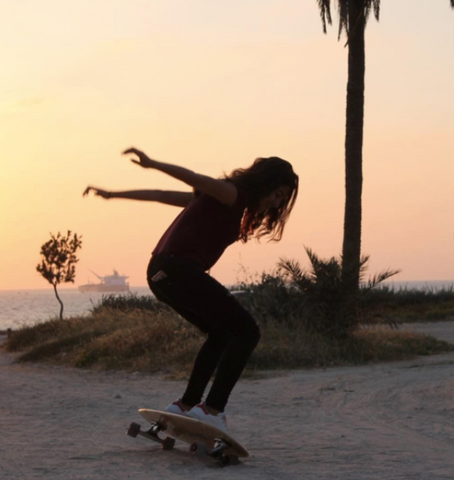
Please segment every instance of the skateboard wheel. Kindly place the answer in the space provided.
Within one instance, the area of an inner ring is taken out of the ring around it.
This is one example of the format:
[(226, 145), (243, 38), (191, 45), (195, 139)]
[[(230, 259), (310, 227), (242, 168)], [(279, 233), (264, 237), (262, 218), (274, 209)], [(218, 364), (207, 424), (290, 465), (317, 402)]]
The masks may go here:
[(162, 445), (162, 449), (165, 450), (172, 450), (174, 447), (175, 443), (175, 439), (174, 439), (170, 437), (166, 437), (163, 441)]
[(208, 454), (208, 448), (203, 443), (197, 442), (195, 442), (191, 444), (190, 449), (191, 454), (193, 454), (200, 457)]
[(134, 423), (131, 423), (127, 431), (127, 435), (132, 436), (130, 437), (136, 438), (140, 431), (140, 427), (141, 428), (139, 424), (132, 422)]

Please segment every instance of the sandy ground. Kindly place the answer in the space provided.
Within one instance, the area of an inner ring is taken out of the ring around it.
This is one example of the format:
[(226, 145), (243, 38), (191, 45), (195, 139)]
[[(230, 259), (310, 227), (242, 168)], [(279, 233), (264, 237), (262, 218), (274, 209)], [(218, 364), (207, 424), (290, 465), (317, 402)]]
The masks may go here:
[[(240, 381), (229, 404), (229, 432), (251, 452), (251, 457), (236, 466), (221, 468), (209, 458), (201, 460), (190, 455), (185, 444), (179, 443), (173, 451), (162, 451), (159, 446), (141, 437), (134, 439), (124, 434), (130, 421), (143, 422), (137, 411), (138, 407), (163, 408), (183, 391), (184, 383), (161, 380), (158, 376), (118, 373), (95, 373), (67, 368), (14, 364), (14, 356), (0, 351), (0, 479), (7, 479), (145, 479), (291, 479), (320, 480), (331, 479), (414, 479), (433, 480), (454, 478), (454, 354), (421, 358), (411, 361), (366, 366), (287, 372), (266, 379)], [(454, 342), (454, 323), (436, 323), (408, 327)]]

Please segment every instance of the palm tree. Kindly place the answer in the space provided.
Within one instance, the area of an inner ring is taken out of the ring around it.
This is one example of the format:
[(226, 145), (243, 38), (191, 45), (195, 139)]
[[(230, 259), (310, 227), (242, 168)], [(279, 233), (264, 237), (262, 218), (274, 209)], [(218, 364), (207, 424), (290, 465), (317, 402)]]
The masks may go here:
[[(375, 18), (379, 21), (380, 5), (380, 0), (338, 0), (339, 38), (344, 30), (347, 35), (348, 55), (348, 74), (346, 112), (345, 163), (345, 189), (346, 193), (344, 219), (344, 233), (342, 253), (342, 287), (347, 299), (356, 295), (359, 287), (361, 260), (362, 190), (362, 158), (363, 136), (364, 101), (365, 59), (365, 29), (370, 12), (373, 10)], [(324, 32), (326, 33), (327, 23), (332, 25), (331, 8), (331, 0), (317, 0), (321, 16)]]
[[(339, 23), (339, 39), (343, 31), (347, 34), (348, 56), (348, 71), (345, 148), (345, 188), (346, 194), (344, 218), (344, 234), (342, 252), (342, 288), (347, 303), (356, 296), (359, 286), (361, 263), (362, 186), (362, 157), (363, 135), (364, 103), (365, 53), (365, 29), (370, 12), (373, 11), (378, 22), (380, 11), (380, 0), (337, 0)], [(327, 23), (332, 25), (331, 8), (331, 0), (317, 0), (324, 31), (326, 33)], [(454, 0), (450, 0), (450, 5), (454, 10)]]

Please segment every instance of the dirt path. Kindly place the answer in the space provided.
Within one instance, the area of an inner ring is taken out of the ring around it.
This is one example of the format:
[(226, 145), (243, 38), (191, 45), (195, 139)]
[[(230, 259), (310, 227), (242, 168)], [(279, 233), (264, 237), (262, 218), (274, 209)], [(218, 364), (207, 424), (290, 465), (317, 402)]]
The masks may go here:
[[(166, 452), (142, 438), (132, 439), (124, 434), (130, 421), (143, 421), (137, 413), (139, 407), (162, 408), (182, 392), (184, 383), (164, 381), (155, 376), (119, 373), (95, 373), (73, 369), (13, 364), (14, 356), (0, 351), (0, 479), (44, 478), (56, 480), (79, 479), (210, 479), (297, 479), (313, 480), (453, 479), (454, 473), (454, 353), (382, 365), (286, 372), (268, 379), (239, 382), (229, 406), (229, 432), (249, 449), (252, 456), (240, 465), (222, 469), (209, 460), (201, 461), (188, 455), (185, 444), (178, 444), (175, 450)], [(409, 327), (454, 342), (454, 322)]]

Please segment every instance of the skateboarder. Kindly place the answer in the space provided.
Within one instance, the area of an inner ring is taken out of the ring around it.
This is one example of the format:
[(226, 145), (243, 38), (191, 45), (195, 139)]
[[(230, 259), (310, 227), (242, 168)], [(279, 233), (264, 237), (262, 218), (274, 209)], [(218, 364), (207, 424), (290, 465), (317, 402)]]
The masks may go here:
[[(206, 272), (214, 265), (228, 246), (238, 240), (246, 243), (249, 239), (267, 236), (270, 240), (279, 241), (297, 197), (298, 189), (298, 176), (294, 173), (290, 163), (278, 157), (257, 158), (249, 168), (238, 169), (220, 179), (198, 174), (188, 169), (154, 160), (138, 149), (130, 148), (123, 154), (134, 154), (137, 158), (130, 161), (144, 168), (161, 171), (192, 187), (194, 192), (179, 192), (148, 190), (113, 192), (90, 186), (85, 190), (84, 195), (92, 191), (105, 199), (120, 198), (159, 202), (184, 208), (164, 234), (153, 251), (147, 274), (148, 283), (156, 298), (172, 307), (176, 312), (208, 335), (198, 354), (184, 395), (166, 408), (167, 412), (190, 416), (209, 423), (222, 430), (227, 431), (225, 408), (229, 397), (260, 337), (260, 331), (256, 321), (234, 297), (229, 291)], [(216, 375), (205, 402), (201, 403), (204, 392), (216, 369)]]

